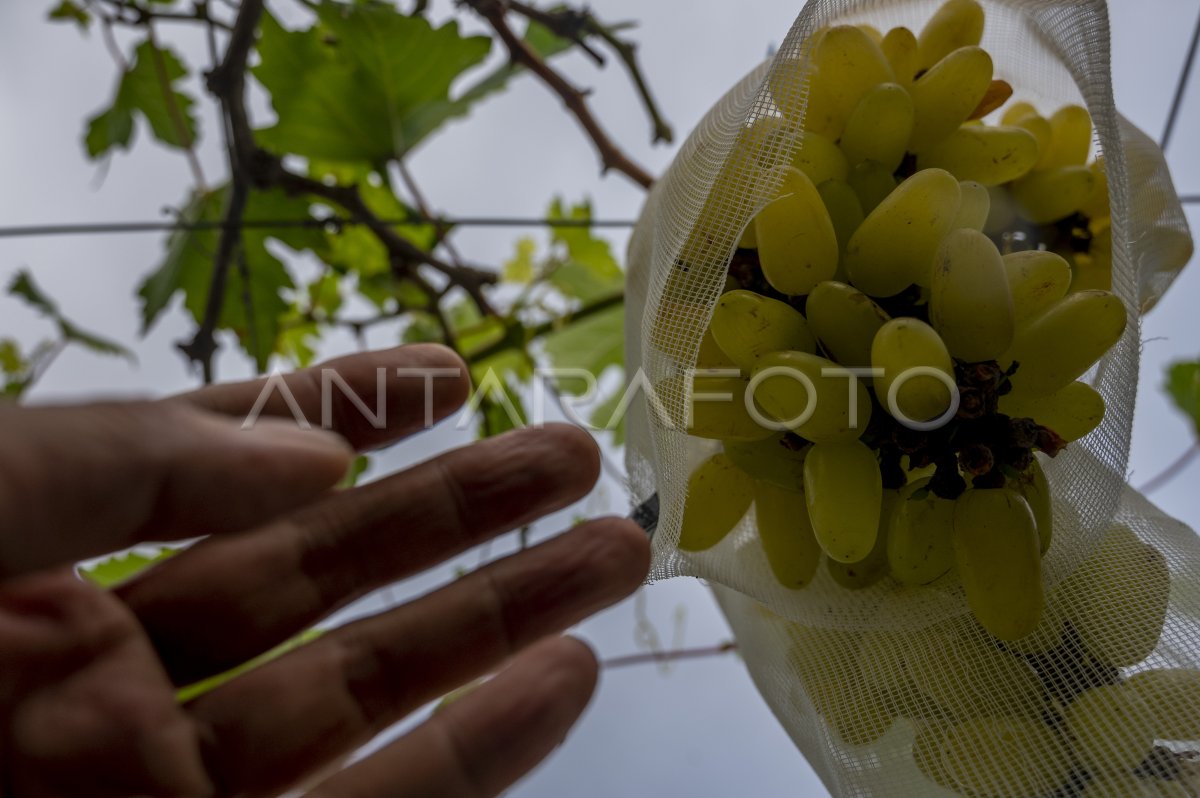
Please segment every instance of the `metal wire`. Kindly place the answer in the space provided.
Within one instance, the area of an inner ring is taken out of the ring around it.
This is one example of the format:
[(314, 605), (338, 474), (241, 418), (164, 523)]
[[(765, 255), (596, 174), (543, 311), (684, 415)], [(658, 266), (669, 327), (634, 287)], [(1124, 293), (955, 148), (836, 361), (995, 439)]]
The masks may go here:
[(1172, 135), (1185, 94), (1187, 86), (1200, 42), (1200, 15), (1198, 15), (1188, 50), (1177, 81), (1175, 91), (1160, 141), (1160, 149), (1166, 151)]

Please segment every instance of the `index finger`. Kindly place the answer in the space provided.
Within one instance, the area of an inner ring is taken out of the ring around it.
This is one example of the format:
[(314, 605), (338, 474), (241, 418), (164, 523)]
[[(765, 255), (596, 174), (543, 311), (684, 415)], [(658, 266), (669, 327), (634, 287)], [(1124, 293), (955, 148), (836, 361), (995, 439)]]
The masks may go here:
[(463, 360), (450, 348), (434, 344), (414, 344), (342, 357), (286, 375), (275, 375), (257, 380), (208, 386), (166, 400), (185, 402), (218, 413), (240, 418), (252, 424), (260, 415), (293, 420), (301, 427), (320, 427), (337, 432), (359, 451), (380, 447), (433, 424), (461, 406), (469, 393), (469, 372)]

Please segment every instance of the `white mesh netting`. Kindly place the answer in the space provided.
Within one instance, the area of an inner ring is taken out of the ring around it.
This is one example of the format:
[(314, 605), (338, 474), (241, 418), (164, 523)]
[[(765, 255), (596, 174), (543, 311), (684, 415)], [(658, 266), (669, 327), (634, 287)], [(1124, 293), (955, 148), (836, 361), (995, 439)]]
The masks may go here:
[(857, 592), (844, 589), (822, 568), (804, 590), (787, 590), (773, 577), (749, 513), (721, 543), (701, 553), (677, 549), (689, 473), (720, 445), (686, 435), (687, 380), (671, 379), (692, 367), (742, 230), (775, 193), (779, 174), (758, 166), (791, 158), (795, 138), (747, 135), (754, 121), (779, 116), (778, 105), (804, 108), (805, 46), (813, 32), (831, 24), (920, 27), (940, 5), (935, 1), (812, 0), (803, 8), (776, 55), (736, 84), (701, 121), (647, 201), (630, 246), (627, 300), (627, 367), (655, 388), (661, 412), (644, 402), (631, 407), (627, 461), (635, 501), (658, 492), (661, 507), (652, 577), (697, 576), (712, 582), (758, 688), (794, 740), (835, 795), (931, 795), (956, 793), (975, 795), (1159, 795), (1183, 785), (1187, 758), (1152, 752), (1151, 743), (1181, 751), (1196, 749), (1200, 723), (1200, 676), (1183, 691), (1194, 719), (1145, 741), (1124, 739), (1163, 714), (1154, 701), (1142, 702), (1128, 677), (1137, 671), (1160, 668), (1200, 669), (1200, 542), (1192, 531), (1165, 516), (1124, 484), (1138, 373), (1140, 314), (1151, 307), (1191, 255), (1191, 237), (1163, 159), (1154, 143), (1117, 114), (1111, 95), (1108, 18), (1103, 2), (984, 1), (987, 20), (982, 46), (995, 58), (995, 75), (1014, 86), (1015, 97), (1049, 109), (1076, 102), (1086, 106), (1096, 127), (1095, 152), (1106, 159), (1112, 222), (1112, 291), (1125, 303), (1131, 321), (1118, 345), (1086, 376), (1108, 405), (1101, 426), (1045, 465), (1054, 495), (1054, 543), (1041, 564), (1048, 608), (1038, 641), (1007, 649), (973, 622), (958, 584), (906, 588), (889, 579)]

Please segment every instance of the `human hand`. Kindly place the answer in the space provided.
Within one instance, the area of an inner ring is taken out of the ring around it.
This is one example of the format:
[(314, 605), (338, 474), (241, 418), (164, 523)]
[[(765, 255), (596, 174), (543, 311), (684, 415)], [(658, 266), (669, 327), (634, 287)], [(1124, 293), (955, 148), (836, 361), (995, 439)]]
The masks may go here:
[[(456, 356), (440, 346), (413, 346), (325, 363), (373, 408), (377, 368), (388, 368), (387, 427), (376, 429), (335, 391), (332, 432), (298, 430), (282, 397), (275, 392), (253, 430), (239, 428), (261, 391), (262, 382), (215, 386), (163, 401), (38, 408), (0, 407), (0, 796), (266, 796), (307, 780), (411, 711), (511, 659), (499, 676), (444, 708), (404, 737), (316, 786), (319, 796), (491, 796), (513, 783), (556, 746), (585, 706), (596, 683), (597, 663), (585, 645), (554, 634), (636, 590), (648, 568), (648, 542), (635, 524), (614, 518), (585, 522), (559, 537), (497, 562), (402, 607), (351, 623), (181, 706), (175, 689), (251, 659), (375, 588), (420, 571), (485, 540), (568, 505), (587, 493), (599, 474), (596, 447), (581, 431), (559, 425), (511, 432), (446, 454), (369, 485), (334, 492), (356, 449), (376, 448), (418, 430), (425, 420), (425, 380), (390, 378), (395, 368), (464, 368)], [(209, 538), (109, 592), (78, 579), (71, 563), (148, 540), (174, 540), (208, 534)], [(320, 418), (320, 373), (316, 368), (291, 375), (286, 382), (307, 419)], [(432, 416), (443, 419), (462, 403), (468, 390), (465, 368), (458, 379), (433, 379)]]

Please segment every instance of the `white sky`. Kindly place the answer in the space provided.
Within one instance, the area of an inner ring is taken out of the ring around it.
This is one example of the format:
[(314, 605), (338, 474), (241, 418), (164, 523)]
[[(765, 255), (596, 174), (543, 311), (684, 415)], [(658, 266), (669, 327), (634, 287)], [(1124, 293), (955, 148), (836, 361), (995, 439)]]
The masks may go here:
[[(608, 672), (586, 719), (544, 768), (513, 791), (517, 796), (634, 796), (819, 795), (824, 791), (761, 702), (735, 656), (679, 664), (665, 677), (650, 667)], [(158, 218), (162, 207), (180, 203), (191, 176), (182, 157), (153, 145), (140, 129), (134, 153), (115, 157), (106, 175), (85, 159), (80, 143), (84, 119), (109, 100), (116, 71), (98, 36), (84, 39), (70, 26), (42, 22), (50, 2), (2, 0), (0, 18), (0, 225)], [(419, 150), (411, 167), (436, 207), (456, 214), (541, 214), (551, 196), (592, 197), (598, 216), (632, 219), (640, 207), (642, 192), (620, 176), (600, 180), (590, 145), (543, 86), (524, 77), (507, 94), (489, 102)], [(69, 316), (87, 328), (135, 346), (137, 367), (71, 350), (58, 361), (33, 396), (39, 401), (134, 393), (159, 395), (194, 385), (172, 343), (191, 334), (191, 323), (178, 311), (167, 314), (146, 340), (139, 341), (134, 286), (162, 256), (162, 236), (153, 234), (0, 240), (0, 285), (18, 268), (28, 267)], [(638, 19), (641, 54), (653, 88), (681, 141), (714, 100), (782, 40), (800, 5), (776, 0), (737, 3), (708, 0), (593, 0), (590, 5), (603, 19)], [(1157, 137), (1199, 6), (1194, 0), (1116, 0), (1112, 5), (1115, 91), (1122, 113)], [(1143, 372), (1130, 467), (1134, 484), (1141, 484), (1185, 449), (1193, 432), (1159, 391), (1166, 362), (1200, 356), (1194, 308), (1200, 297), (1200, 271), (1192, 269), (1145, 322)], [(674, 149), (649, 146), (649, 125), (620, 69), (598, 72), (579, 56), (558, 62), (580, 85), (594, 87), (593, 107), (617, 140), (654, 173), (663, 171)], [(728, 631), (704, 588), (693, 580), (674, 580), (646, 590), (647, 611), (670, 646), (678, 608), (686, 607), (685, 645), (702, 645), (727, 639)], [(1193, 89), (1175, 133), (1171, 162), (1181, 192), (1200, 192), (1200, 163), (1191, 144), (1200, 132), (1200, 96)], [(633, 602), (627, 602), (581, 627), (603, 656), (635, 651)], [(1153, 497), (1165, 510), (1196, 526), (1200, 521), (1197, 464)], [(497, 264), (511, 253), (515, 231), (464, 230), (455, 239), (468, 259)], [(468, 434), (438, 429), (389, 452), (380, 469), (402, 465), (468, 439)], [(47, 324), (12, 300), (0, 297), (0, 333), (31, 343), (51, 333)], [(623, 509), (620, 487), (609, 479), (582, 505), (560, 513), (543, 530), (565, 526), (573, 516)], [(202, 161), (211, 182), (222, 176), (214, 116), (206, 104)], [(204, 63), (203, 41), (173, 28), (160, 32), (197, 65)], [(377, 598), (369, 606), (428, 589), (449, 577), (446, 569)], [(245, 376), (250, 370), (243, 358), (228, 354), (218, 363), (221, 378)], [(395, 343), (395, 331), (380, 329), (371, 341), (380, 346)], [(334, 337), (328, 355), (352, 348), (349, 339)], [(623, 252), (625, 234), (613, 234), (614, 248)]]

